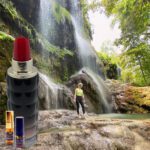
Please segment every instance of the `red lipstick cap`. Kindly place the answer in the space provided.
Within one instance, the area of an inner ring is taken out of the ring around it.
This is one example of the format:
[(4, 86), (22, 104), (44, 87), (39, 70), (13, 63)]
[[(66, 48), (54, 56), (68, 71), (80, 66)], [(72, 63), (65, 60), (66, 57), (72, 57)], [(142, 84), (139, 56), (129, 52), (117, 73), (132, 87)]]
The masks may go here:
[(27, 61), (31, 59), (30, 44), (29, 39), (24, 37), (19, 37), (15, 39), (14, 46), (13, 55), (13, 59), (17, 61)]

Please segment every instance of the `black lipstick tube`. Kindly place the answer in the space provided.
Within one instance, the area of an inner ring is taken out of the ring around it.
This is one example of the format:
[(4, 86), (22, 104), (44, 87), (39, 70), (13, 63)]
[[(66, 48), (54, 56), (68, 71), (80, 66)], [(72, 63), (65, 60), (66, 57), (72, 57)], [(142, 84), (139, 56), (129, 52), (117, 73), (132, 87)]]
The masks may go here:
[(33, 61), (30, 54), (30, 46), (28, 38), (20, 37), (16, 39), (14, 43), (14, 49), (13, 54), (12, 65), (7, 71), (7, 84), (8, 106), (8, 110), (13, 110), (14, 112), (14, 116), (20, 116), (24, 117), (25, 145), (25, 147), (29, 147), (36, 143), (37, 139), (37, 135), (38, 115), (38, 82), (39, 78), (37, 69), (33, 66)]

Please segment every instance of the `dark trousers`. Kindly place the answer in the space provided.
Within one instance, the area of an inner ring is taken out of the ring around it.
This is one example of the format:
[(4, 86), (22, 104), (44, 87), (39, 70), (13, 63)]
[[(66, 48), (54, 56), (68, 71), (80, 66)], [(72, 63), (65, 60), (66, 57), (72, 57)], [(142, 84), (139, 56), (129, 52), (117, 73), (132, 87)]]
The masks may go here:
[(77, 112), (79, 115), (79, 104), (80, 104), (82, 108), (83, 114), (85, 113), (85, 110), (82, 96), (76, 96), (76, 100)]

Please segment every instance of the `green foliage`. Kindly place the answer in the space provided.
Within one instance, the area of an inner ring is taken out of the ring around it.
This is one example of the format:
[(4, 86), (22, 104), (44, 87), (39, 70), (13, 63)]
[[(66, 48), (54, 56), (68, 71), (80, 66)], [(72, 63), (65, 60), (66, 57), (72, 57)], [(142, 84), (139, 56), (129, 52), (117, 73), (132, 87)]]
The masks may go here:
[(117, 66), (118, 60), (116, 56), (114, 55), (113, 57), (108, 55), (106, 52), (97, 52), (99, 58), (102, 62), (104, 66), (104, 72), (105, 76), (106, 76), (111, 79), (117, 79), (118, 77), (117, 67), (118, 68)]
[(6, 21), (8, 25), (13, 24), (12, 29), (17, 31), (17, 33), (20, 32), (22, 32), (23, 35), (29, 37), (33, 42), (33, 40), (35, 37), (36, 32), (33, 26), (30, 24), (18, 13), (13, 5), (13, 3), (9, 0), (1, 0), (0, 3), (0, 11), (1, 9), (0, 13), (2, 20), (8, 20)]
[(52, 1), (52, 5), (53, 3), (52, 8), (52, 13), (54, 16), (58, 24), (59, 23), (60, 25), (61, 22), (67, 19), (69, 21), (71, 21), (71, 17), (69, 11), (65, 8), (56, 2), (54, 1)]
[[(30, 24), (17, 12), (12, 3), (10, 0), (5, 0), (0, 1), (0, 9), (2, 9), (5, 13), (5, 15), (9, 18), (6, 18), (14, 24), (13, 29), (14, 27), (17, 31), (18, 33), (18, 27), (20, 31), (20, 29), (24, 36), (26, 36), (30, 38), (31, 43), (32, 47), (34, 45), (38, 45), (38, 44), (42, 45), (42, 46), (46, 51), (50, 52), (50, 53), (62, 58), (63, 56), (64, 58), (66, 54), (67, 55), (73, 56), (73, 53), (70, 51), (66, 49), (63, 49), (63, 50), (58, 47), (53, 45), (35, 30), (35, 28)], [(67, 13), (61, 6), (56, 6), (61, 8), (58, 9), (60, 9), (59, 12), (56, 13), (61, 14), (63, 15)], [(63, 13), (64, 12), (66, 13)], [(4, 38), (4, 35), (3, 36)]]
[(9, 29), (7, 25), (5, 25), (5, 24), (1, 19), (0, 17), (0, 31), (4, 32), (5, 34), (5, 32), (8, 33), (9, 33)]
[(130, 83), (134, 83), (135, 81), (134, 82), (135, 76), (132, 71), (132, 69), (130, 69), (126, 68), (128, 69), (123, 69), (121, 73), (121, 77), (124, 82)]
[(66, 48), (62, 49), (61, 49), (57, 46), (52, 45), (49, 41), (45, 39), (42, 35), (38, 34), (40, 42), (41, 40), (43, 44), (45, 49), (47, 50), (52, 54), (53, 54), (59, 58), (63, 58), (67, 55), (72, 56), (74, 55), (74, 53), (67, 49)]
[(127, 81), (132, 82), (139, 85), (150, 85), (150, 49), (148, 41), (150, 33), (149, 32), (149, 16), (150, 4), (148, 0), (102, 0), (102, 6), (104, 6), (106, 14), (109, 16), (111, 15), (114, 16), (114, 23), (119, 21), (120, 25), (119, 27), (122, 31), (120, 39), (116, 40), (116, 45), (123, 45), (124, 47), (124, 51), (121, 57), (121, 63), (122, 67), (124, 70), (122, 71), (123, 75), (122, 76), (123, 80)]
[(11, 36), (5, 33), (0, 31), (0, 81), (4, 81), (6, 77), (6, 72), (8, 68), (10, 65), (10, 63), (12, 55), (12, 50), (13, 42), (14, 38)]
[[(150, 48), (147, 44), (143, 43), (141, 43), (136, 47), (131, 49), (123, 53), (120, 58), (121, 58), (121, 64), (124, 70), (123, 75), (123, 80), (126, 81), (125, 77), (126, 78), (129, 78), (129, 75), (127, 74), (133, 74), (131, 75), (130, 76), (130, 80), (127, 80), (141, 86), (144, 85), (149, 85), (150, 83)], [(125, 75), (126, 74), (128, 75)], [(134, 81), (131, 81), (132, 80)]]
[(9, 41), (13, 41), (14, 40), (14, 36), (13, 38), (12, 36), (5, 33), (1, 31), (0, 32), (0, 40), (6, 41), (5, 40)]
[[(61, 61), (65, 59), (67, 57), (73, 57), (74, 53), (71, 51), (65, 48), (61, 49), (61, 48), (50, 43), (47, 39), (37, 32), (35, 28), (26, 20), (22, 17), (22, 16), (15, 8), (10, 0), (3, 0), (1, 1), (0, 2), (0, 12), (1, 18), (4, 23), (5, 24), (0, 23), (0, 27), (4, 28), (5, 26), (3, 25), (8, 25), (6, 26), (11, 29), (9, 31), (7, 28), (8, 32), (13, 32), (13, 34), (17, 35), (21, 33), (24, 37), (29, 37), (31, 43), (31, 47), (35, 50), (32, 52), (37, 52), (36, 58), (35, 56), (34, 58), (35, 63), (36, 61), (36, 65), (40, 70), (49, 75), (51, 75), (57, 78), (61, 78), (59, 73), (61, 66)], [(6, 69), (10, 64), (10, 60), (12, 53), (12, 41), (10, 42), (7, 40), (11, 39), (11, 36), (7, 35), (3, 32), (3, 34), (1, 31), (0, 36), (0, 81), (4, 81), (5, 77)], [(63, 7), (59, 6), (55, 6), (55, 8), (58, 7), (56, 12), (60, 15), (66, 16), (66, 20), (68, 16), (68, 20), (70, 15), (71, 14), (67, 14), (67, 10), (63, 9)], [(51, 60), (50, 62), (46, 61)], [(46, 60), (44, 60), (44, 59), (48, 59)], [(41, 56), (42, 53), (42, 58)]]
[(101, 6), (101, 2), (98, 0), (94, 0), (92, 1), (91, 1), (88, 7), (89, 7), (89, 10), (97, 11), (101, 10), (99, 9)]
[(17, 18), (18, 15), (16, 9), (13, 9), (14, 6), (13, 5), (11, 1), (9, 0), (1, 0), (0, 2), (5, 8), (6, 9), (8, 10), (11, 15), (13, 19)]
[(142, 87), (128, 86), (125, 90), (126, 103), (128, 103), (128, 107), (132, 109), (130, 110), (135, 113), (149, 113), (150, 111), (149, 112), (150, 108), (149, 110), (150, 106), (150, 93), (149, 95), (150, 91), (150, 87), (146, 86), (147, 87)]
[(88, 37), (92, 38), (91, 25), (89, 21), (88, 10), (89, 12), (89, 7), (87, 1), (88, 0), (80, 0), (80, 2), (82, 10), (84, 23), (84, 28), (86, 33)]

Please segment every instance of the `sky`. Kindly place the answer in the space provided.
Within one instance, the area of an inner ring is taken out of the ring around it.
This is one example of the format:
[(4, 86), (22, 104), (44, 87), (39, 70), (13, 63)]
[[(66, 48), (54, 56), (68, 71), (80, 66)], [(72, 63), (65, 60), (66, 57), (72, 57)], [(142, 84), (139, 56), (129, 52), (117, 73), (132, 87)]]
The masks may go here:
[(115, 40), (116, 39), (120, 37), (121, 31), (120, 31), (118, 26), (120, 25), (118, 24), (116, 24), (113, 28), (112, 26), (112, 22), (113, 18), (111, 17), (108, 18), (104, 13), (89, 11), (89, 16), (90, 22), (92, 26), (93, 35), (93, 39), (92, 44), (97, 51), (101, 50), (100, 49), (102, 44), (106, 41), (111, 41), (113, 43)]

